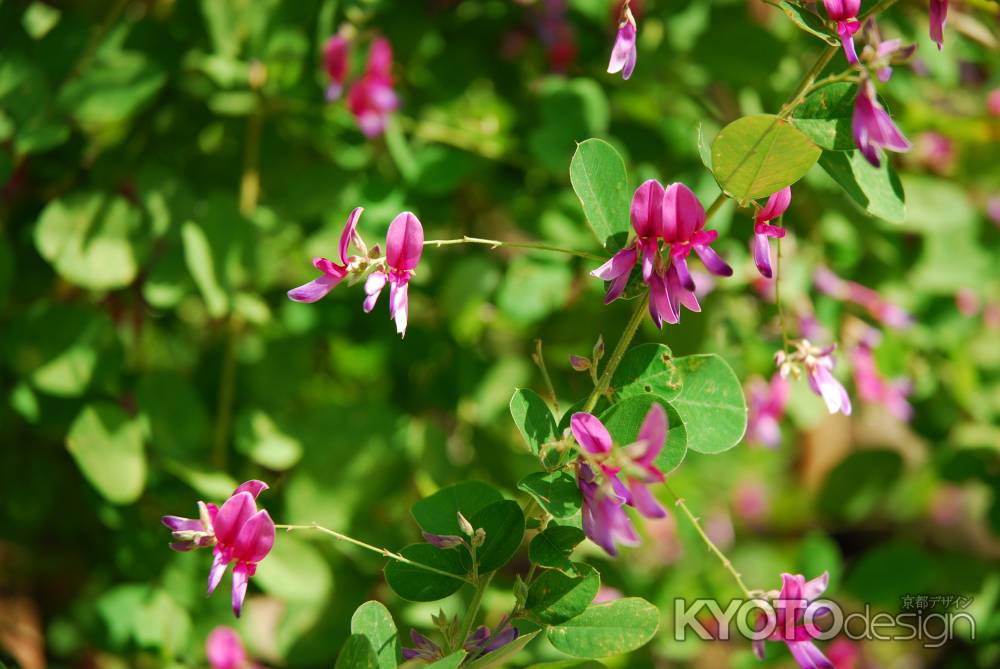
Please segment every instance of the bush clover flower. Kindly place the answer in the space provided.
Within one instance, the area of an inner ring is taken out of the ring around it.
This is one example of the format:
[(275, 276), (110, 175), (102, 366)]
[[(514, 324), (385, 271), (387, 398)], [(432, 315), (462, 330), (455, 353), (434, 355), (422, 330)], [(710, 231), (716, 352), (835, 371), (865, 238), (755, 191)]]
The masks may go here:
[(350, 50), (350, 43), (346, 37), (338, 33), (330, 37), (323, 46), (323, 62), (329, 81), (326, 91), (326, 98), (329, 103), (340, 99), (343, 93), (343, 86), (348, 73)]
[(822, 398), (831, 414), (839, 412), (850, 416), (852, 409), (851, 401), (845, 388), (832, 374), (835, 364), (833, 353), (837, 346), (817, 347), (805, 338), (795, 342), (795, 350), (788, 354), (780, 350), (775, 356), (775, 362), (782, 377), (786, 378), (791, 375), (797, 378), (805, 371), (809, 385), (813, 392)]
[(389, 308), (390, 318), (395, 321), (398, 333), (404, 337), (408, 321), (408, 284), (421, 257), (424, 239), (422, 225), (415, 215), (410, 212), (401, 212), (391, 223), (387, 234), (385, 267), (372, 272), (366, 280), (364, 289), (367, 296), (363, 305), (366, 313), (371, 312), (386, 284), (390, 285)]
[(942, 48), (944, 39), (943, 33), (947, 18), (948, 8), (948, 0), (929, 0), (929, 31), (931, 40), (937, 44), (939, 50)]
[(769, 279), (773, 277), (769, 238), (781, 238), (785, 236), (786, 232), (784, 228), (770, 224), (770, 221), (779, 219), (787, 209), (791, 200), (791, 187), (786, 187), (770, 195), (764, 208), (758, 212), (755, 218), (754, 235), (751, 248), (755, 263), (761, 275)]
[(637, 35), (637, 26), (636, 21), (629, 7), (627, 0), (623, 6), (618, 30), (611, 55), (607, 71), (610, 75), (621, 72), (623, 80), (628, 80), (632, 75), (637, 59), (636, 39)]
[(856, 64), (858, 60), (853, 39), (853, 35), (860, 29), (861, 25), (857, 17), (860, 10), (861, 0), (823, 0), (823, 4), (830, 19), (836, 22), (836, 31), (841, 41), (848, 64)]
[(748, 389), (748, 401), (749, 411), (748, 415), (747, 438), (749, 442), (764, 445), (774, 449), (781, 444), (780, 422), (783, 418), (789, 397), (790, 388), (787, 379), (778, 374), (774, 374), (769, 383), (757, 376), (750, 381)]
[(855, 144), (867, 160), (875, 167), (881, 167), (880, 148), (896, 152), (907, 152), (911, 145), (895, 124), (889, 114), (878, 101), (874, 85), (867, 76), (862, 76), (855, 102), (852, 120), (852, 130)]
[[(768, 593), (774, 611), (759, 614), (757, 621), (757, 631), (762, 631), (768, 627), (772, 627), (773, 631), (767, 639), (784, 642), (801, 669), (834, 669), (834, 666), (813, 641), (815, 631), (804, 619), (805, 610), (809, 603), (817, 599), (826, 590), (829, 580), (829, 573), (825, 573), (807, 582), (804, 576), (785, 573), (781, 574), (782, 586), (781, 591)], [(764, 660), (764, 639), (754, 639), (753, 649), (757, 659)]]
[(382, 37), (374, 39), (370, 47), (368, 60), (364, 74), (350, 89), (346, 102), (348, 109), (354, 116), (362, 133), (369, 138), (377, 137), (384, 132), (389, 114), (398, 108), (399, 100), (393, 86), (392, 69), (392, 49), (389, 41)]

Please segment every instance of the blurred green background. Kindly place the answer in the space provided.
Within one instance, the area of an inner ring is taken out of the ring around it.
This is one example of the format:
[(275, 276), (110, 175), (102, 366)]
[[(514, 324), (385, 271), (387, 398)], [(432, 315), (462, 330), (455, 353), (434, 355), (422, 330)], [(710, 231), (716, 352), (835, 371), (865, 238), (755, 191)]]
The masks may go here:
[[(161, 514), (195, 515), (197, 499), (220, 501), (245, 478), (262, 478), (273, 486), (259, 499), (279, 523), (316, 522), (395, 549), (418, 538), (408, 506), (443, 485), (476, 477), (507, 490), (536, 467), (506, 412), (515, 386), (543, 387), (531, 355), (539, 338), (564, 409), (590, 391), (589, 379), (568, 366), (569, 353), (588, 354), (599, 333), (614, 344), (631, 305), (603, 306), (592, 263), (560, 256), (473, 247), (428, 248), (410, 290), (410, 329), (401, 342), (381, 305), (366, 317), (360, 287), (340, 287), (316, 305), (293, 304), (284, 291), (313, 278), (312, 256), (333, 257), (343, 221), (354, 206), (367, 207), (359, 229), (369, 244), (380, 242), (397, 211), (413, 210), (430, 238), (478, 237), (543, 241), (600, 253), (569, 184), (567, 168), (576, 142), (594, 136), (610, 140), (626, 158), (633, 187), (648, 177), (688, 183), (707, 205), (719, 190), (698, 157), (698, 126), (714, 131), (735, 117), (779, 108), (821, 48), (819, 41), (758, 0), (632, 1), (639, 23), (639, 63), (629, 83), (605, 73), (618, 11), (606, 0), (294, 0), (152, 0), (52, 3), (1, 0), (0, 10), (0, 654), (10, 667), (205, 667), (203, 640), (216, 624), (233, 624), (227, 593), (203, 597), (208, 555), (171, 553)], [(896, 611), (907, 593), (972, 595), (978, 635), (929, 651), (914, 643), (864, 643), (862, 667), (1000, 667), (1000, 276), (999, 229), (986, 217), (987, 200), (1000, 193), (1000, 118), (988, 114), (985, 96), (1000, 84), (997, 27), (986, 9), (954, 7), (942, 53), (928, 40), (924, 2), (899, 2), (881, 28), (920, 45), (916, 61), (880, 90), (915, 149), (898, 159), (907, 212), (892, 222), (867, 216), (817, 165), (798, 186), (786, 222), (782, 294), (795, 313), (809, 303), (834, 340), (865, 315), (813, 291), (811, 273), (819, 263), (878, 290), (917, 315), (916, 327), (886, 334), (875, 355), (885, 376), (912, 379), (915, 416), (909, 425), (857, 400), (854, 417), (828, 416), (803, 382), (796, 385), (781, 449), (744, 445), (716, 458), (690, 453), (674, 482), (754, 588), (778, 588), (780, 571), (832, 574), (831, 596), (848, 604)], [(401, 628), (428, 628), (438, 604), (407, 604), (386, 589), (377, 557), (316, 537), (283, 534), (254, 579), (240, 631), (254, 656), (269, 666), (330, 667), (349, 628), (350, 613), (367, 598), (386, 601)], [(711, 222), (722, 236), (716, 247), (737, 270), (675, 327), (644, 326), (636, 341), (665, 341), (676, 353), (721, 353), (742, 378), (769, 374), (780, 340), (774, 305), (759, 295), (748, 247), (752, 217), (728, 203)], [(645, 544), (612, 562), (590, 545), (583, 552), (611, 588), (658, 603), (669, 631), (674, 597), (731, 596), (734, 588), (682, 519), (644, 524)], [(370, 38), (381, 34), (392, 42), (400, 106), (383, 138), (366, 140), (343, 103), (325, 103), (320, 47), (344, 23), (357, 29), (352, 69), (359, 74)], [(612, 667), (751, 667), (756, 663), (746, 642), (674, 642), (664, 633), (632, 657), (607, 662)], [(498, 576), (483, 605), (492, 623), (508, 608), (515, 563)], [(523, 665), (559, 658), (539, 642), (526, 653)], [(774, 645), (768, 665), (789, 666), (790, 656)], [(461, 610), (457, 594), (442, 606)]]

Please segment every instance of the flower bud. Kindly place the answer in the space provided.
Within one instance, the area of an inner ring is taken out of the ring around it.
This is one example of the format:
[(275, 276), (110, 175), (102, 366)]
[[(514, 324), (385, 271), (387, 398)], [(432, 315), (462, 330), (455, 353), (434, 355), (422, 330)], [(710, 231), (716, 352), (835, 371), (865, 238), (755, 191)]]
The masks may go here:
[(453, 548), (462, 544), (464, 539), (455, 535), (441, 535), (424, 532), (421, 534), (427, 542), (438, 548), (445, 549)]
[(591, 360), (585, 357), (572, 354), (569, 357), (569, 361), (573, 369), (577, 371), (588, 371), (591, 367)]
[(470, 522), (466, 519), (464, 515), (459, 511), (457, 514), (457, 518), (458, 524), (462, 532), (468, 536), (472, 536), (474, 533), (474, 529)]
[(598, 339), (593, 348), (593, 359), (595, 363), (599, 362), (603, 356), (605, 352), (605, 344), (602, 335), (599, 335)]
[(485, 543), (486, 535), (484, 528), (477, 528), (472, 538), (472, 546), (475, 548), (481, 547)]

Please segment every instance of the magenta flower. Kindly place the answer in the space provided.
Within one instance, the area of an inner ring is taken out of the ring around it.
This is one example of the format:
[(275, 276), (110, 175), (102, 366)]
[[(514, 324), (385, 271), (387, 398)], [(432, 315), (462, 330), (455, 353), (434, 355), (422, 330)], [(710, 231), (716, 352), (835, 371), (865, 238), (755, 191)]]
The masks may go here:
[(770, 221), (780, 218), (788, 208), (791, 200), (791, 187), (786, 187), (774, 193), (769, 197), (765, 206), (755, 217), (754, 237), (752, 243), (752, 251), (756, 265), (760, 274), (766, 278), (772, 278), (771, 256), (768, 238), (781, 238), (785, 236), (785, 231), (782, 227), (771, 225)]
[(636, 22), (626, 2), (623, 8), (622, 15), (607, 71), (612, 74), (621, 72), (623, 80), (628, 80), (632, 74), (637, 60), (636, 40), (637, 32)]
[(754, 377), (749, 384), (748, 393), (749, 413), (748, 417), (747, 438), (749, 442), (762, 444), (772, 448), (779, 446), (781, 442), (780, 420), (782, 420), (789, 396), (790, 388), (787, 380), (779, 374), (774, 374), (769, 383), (758, 377)]
[(943, 33), (947, 17), (948, 9), (948, 0), (929, 0), (929, 8), (930, 38), (938, 45), (939, 51), (942, 47), (944, 38)]
[(989, 113), (994, 116), (1000, 117), (1000, 88), (995, 88), (987, 95), (986, 108)]
[(605, 298), (605, 305), (621, 296), (626, 287), (633, 268), (641, 254), (643, 279), (648, 283), (653, 273), (654, 265), (659, 252), (659, 239), (661, 231), (662, 203), (665, 190), (657, 180), (647, 180), (634, 193), (631, 205), (630, 220), (636, 235), (635, 241), (616, 253), (604, 264), (590, 273), (594, 276), (610, 282)]
[(905, 329), (911, 327), (913, 323), (913, 319), (911, 315), (899, 306), (885, 299), (876, 291), (855, 282), (842, 279), (826, 267), (819, 266), (814, 273), (814, 282), (816, 287), (820, 292), (837, 299), (852, 302), (866, 309), (871, 316), (885, 325), (897, 329)]
[(207, 638), (205, 649), (208, 662), (212, 669), (244, 669), (247, 665), (248, 658), (240, 637), (234, 629), (226, 626), (219, 626), (214, 628)]
[[(813, 642), (813, 634), (819, 631), (804, 622), (804, 614), (809, 602), (815, 600), (827, 589), (829, 577), (825, 571), (821, 576), (808, 581), (801, 575), (782, 573), (782, 587), (779, 593), (773, 593), (772, 604), (774, 608), (773, 615), (761, 614), (757, 620), (757, 629), (763, 631), (768, 625), (773, 625), (773, 630), (767, 639), (785, 642), (793, 657), (802, 669), (834, 669), (834, 666)], [(753, 650), (758, 659), (764, 660), (764, 639), (754, 639)]]
[(851, 356), (853, 365), (855, 386), (859, 397), (864, 401), (883, 405), (891, 414), (901, 421), (909, 421), (913, 414), (913, 410), (907, 399), (911, 389), (911, 384), (904, 380), (889, 381), (883, 378), (878, 369), (872, 350), (867, 343), (863, 342), (854, 349)]
[(830, 19), (836, 22), (837, 33), (841, 40), (846, 57), (849, 64), (854, 64), (858, 62), (853, 39), (853, 35), (860, 29), (861, 25), (857, 18), (862, 0), (823, 0), (823, 4)]
[(852, 130), (855, 143), (866, 159), (875, 167), (879, 167), (881, 163), (879, 149), (884, 149), (899, 152), (909, 151), (910, 145), (890, 116), (877, 100), (875, 88), (870, 79), (863, 77), (856, 97), (852, 120)]
[[(600, 420), (591, 414), (582, 412), (575, 413), (571, 419), (571, 430), (582, 451), (578, 462), (578, 484), (583, 494), (583, 528), (587, 536), (612, 556), (617, 554), (616, 544), (631, 546), (639, 545), (638, 535), (624, 507), (633, 506), (646, 518), (663, 518), (667, 513), (648, 488), (649, 484), (664, 481), (664, 476), (654, 463), (665, 444), (668, 426), (667, 414), (661, 405), (653, 404), (646, 416), (634, 443), (615, 450), (610, 434)], [(620, 473), (626, 477), (627, 485), (619, 478)]]
[(326, 99), (331, 102), (338, 100), (343, 94), (343, 85), (346, 79), (349, 65), (350, 43), (345, 37), (338, 34), (329, 38), (323, 46), (323, 64), (330, 81), (326, 91)]
[(385, 38), (376, 38), (370, 48), (369, 57), (364, 74), (360, 80), (352, 86), (347, 98), (347, 107), (355, 117), (359, 127), (363, 134), (369, 138), (379, 136), (384, 132), (389, 114), (398, 108), (399, 102), (393, 87), (392, 70), (392, 48)]
[(866, 44), (862, 52), (861, 58), (866, 62), (869, 68), (875, 70), (880, 81), (884, 83), (890, 79), (892, 72), (892, 65), (906, 61), (912, 56), (916, 49), (916, 45), (902, 47), (902, 40), (898, 38), (883, 41), (874, 19), (868, 18), (864, 25), (864, 40)]
[(340, 266), (325, 258), (313, 258), (313, 265), (323, 273), (320, 277), (308, 283), (291, 290), (287, 294), (290, 299), (297, 302), (310, 303), (316, 302), (324, 297), (357, 267), (359, 256), (349, 256), (348, 252), (352, 241), (361, 253), (362, 258), (367, 256), (367, 250), (356, 229), (360, 217), (364, 210), (362, 207), (357, 207), (350, 213), (340, 238), (339, 250)]
[(394, 320), (399, 334), (404, 337), (408, 321), (408, 283), (421, 256), (424, 238), (422, 225), (415, 215), (410, 212), (401, 212), (391, 223), (387, 234), (386, 249), (386, 270), (377, 270), (371, 273), (365, 283), (366, 298), (364, 302), (364, 309), (366, 313), (373, 309), (386, 283), (390, 284), (389, 308), (390, 318)]
[(775, 361), (779, 368), (780, 375), (786, 379), (790, 374), (798, 378), (804, 368), (811, 390), (824, 400), (829, 412), (833, 414), (839, 411), (845, 415), (851, 415), (852, 406), (845, 388), (832, 374), (835, 363), (833, 356), (835, 344), (822, 348), (812, 345), (806, 338), (795, 342), (795, 350), (789, 354), (779, 350), (775, 357)]
[(220, 508), (215, 505), (199, 502), (200, 518), (196, 520), (172, 516), (163, 516), (161, 522), (171, 530), (176, 541), (169, 546), (174, 550), (185, 551), (206, 546), (214, 546), (213, 553), (214, 557), (208, 580), (208, 594), (214, 592), (230, 563), (234, 563), (232, 587), (232, 604), (235, 615), (239, 617), (250, 577), (255, 573), (257, 564), (267, 556), (275, 542), (275, 526), (266, 510), (256, 510), (255, 498), (269, 486), (259, 480), (250, 480), (238, 487), (230, 498)]

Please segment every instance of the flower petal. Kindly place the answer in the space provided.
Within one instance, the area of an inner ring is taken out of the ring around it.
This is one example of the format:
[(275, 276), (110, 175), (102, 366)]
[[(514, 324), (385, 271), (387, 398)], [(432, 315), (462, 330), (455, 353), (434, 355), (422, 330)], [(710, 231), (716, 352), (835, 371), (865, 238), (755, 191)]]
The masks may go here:
[(635, 245), (631, 245), (618, 251), (607, 261), (599, 267), (589, 273), (593, 276), (606, 281), (613, 280), (629, 273), (635, 265), (637, 258), (638, 250)]
[(348, 250), (351, 242), (354, 238), (356, 234), (356, 230), (360, 217), (364, 210), (364, 207), (358, 207), (351, 211), (341, 235), (339, 245), (339, 253), (342, 265), (348, 265)]
[(619, 27), (611, 55), (607, 71), (612, 74), (622, 72), (625, 80), (630, 77), (635, 64), (636, 56), (635, 50), (636, 28), (630, 21), (626, 21)]
[(270, 488), (265, 482), (258, 480), (249, 480), (240, 485), (234, 492), (233, 495), (237, 494), (244, 491), (248, 492), (256, 499), (260, 493)]
[(257, 511), (254, 499), (250, 492), (242, 491), (230, 497), (219, 510), (214, 521), (215, 532), (219, 544), (230, 545), (236, 540), (245, 522)]
[(770, 195), (764, 207), (756, 217), (756, 223), (764, 223), (778, 218), (784, 214), (790, 204), (791, 198), (791, 190), (790, 185)]
[(287, 294), (288, 298), (294, 301), (302, 303), (314, 303), (326, 296), (337, 284), (339, 284), (343, 277), (338, 277), (328, 274), (324, 274), (316, 279), (291, 290)]
[(238, 618), (240, 617), (243, 603), (245, 598), (250, 574), (248, 566), (243, 563), (239, 563), (234, 567), (232, 579), (232, 590), (231, 601), (234, 614)]
[(366, 313), (370, 313), (376, 304), (377, 300), (387, 281), (387, 276), (382, 272), (376, 271), (368, 276), (364, 286), (364, 290), (367, 296), (364, 301), (363, 308)]
[(771, 264), (769, 240), (767, 236), (762, 234), (755, 234), (751, 243), (754, 260), (757, 268), (761, 275), (769, 279), (773, 276)]
[(207, 590), (208, 594), (212, 594), (218, 585), (222, 578), (230, 561), (224, 557), (221, 550), (217, 548), (214, 552), (213, 561), (208, 578), (208, 585)]
[(603, 423), (596, 417), (591, 414), (583, 412), (576, 412), (571, 419), (571, 430), (578, 443), (589, 452), (595, 454), (609, 453), (612, 448), (612, 438)]
[(648, 518), (661, 518), (666, 517), (667, 513), (665, 509), (653, 495), (645, 483), (638, 481), (633, 481), (629, 483), (632, 496), (632, 504), (642, 515)]
[(635, 440), (645, 442), (647, 448), (638, 460), (642, 465), (651, 465), (661, 451), (666, 441), (668, 429), (668, 418), (666, 412), (661, 404), (655, 402), (651, 405)]
[(417, 265), (422, 253), (424, 238), (422, 225), (415, 215), (410, 212), (402, 212), (391, 222), (387, 235), (386, 258), (389, 266), (397, 270), (413, 270)]
[(639, 237), (655, 237), (661, 232), (662, 202), (665, 193), (665, 189), (660, 182), (651, 178), (638, 187), (634, 193), (631, 203), (630, 217), (633, 228)]
[(663, 239), (669, 243), (686, 242), (690, 240), (694, 233), (702, 229), (705, 223), (705, 212), (700, 202), (691, 190), (685, 185), (681, 183), (674, 183), (666, 188), (663, 200), (663, 208), (661, 222)]
[(233, 545), (232, 554), (239, 561), (253, 564), (262, 560), (272, 550), (275, 540), (275, 526), (271, 518), (266, 510), (261, 510), (249, 518), (243, 525)]

